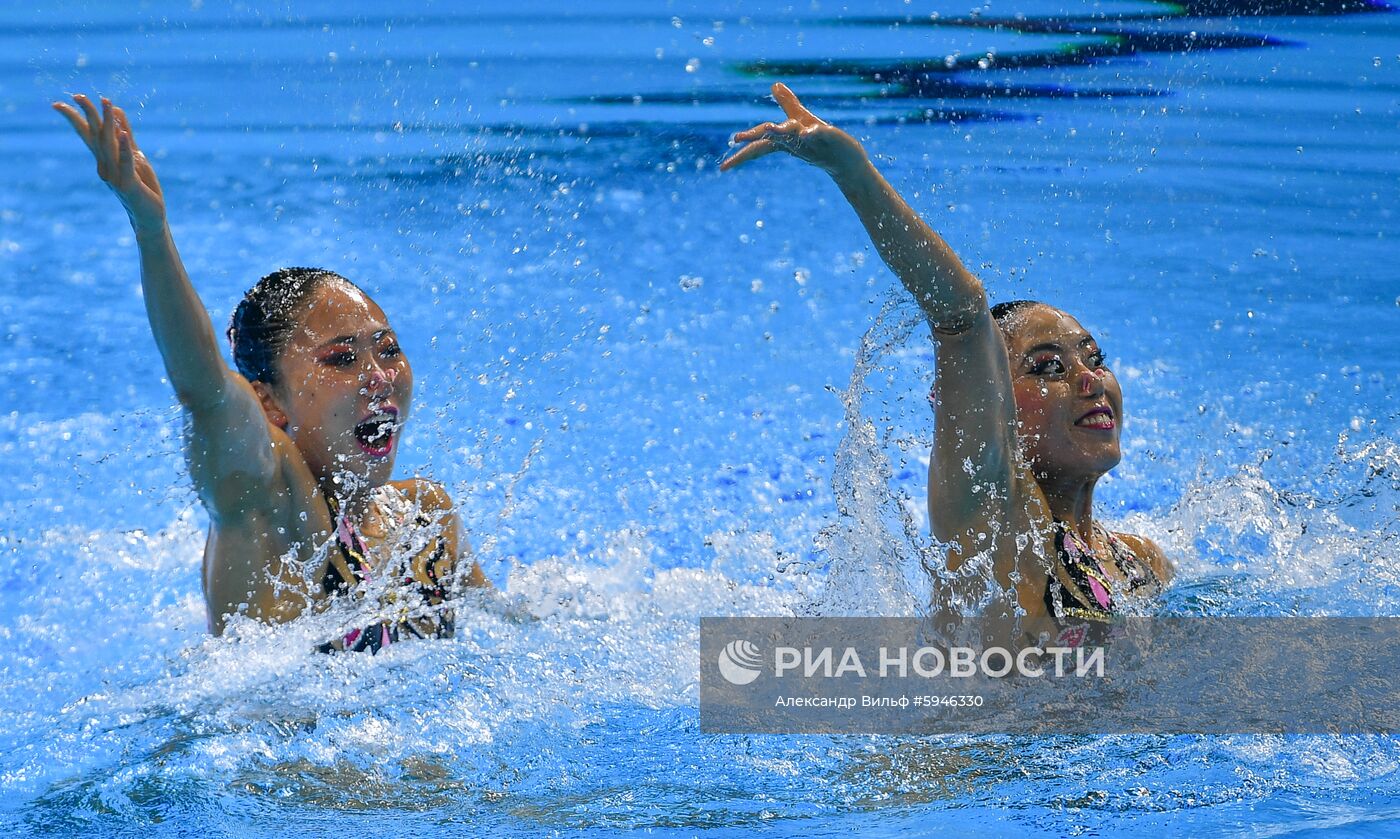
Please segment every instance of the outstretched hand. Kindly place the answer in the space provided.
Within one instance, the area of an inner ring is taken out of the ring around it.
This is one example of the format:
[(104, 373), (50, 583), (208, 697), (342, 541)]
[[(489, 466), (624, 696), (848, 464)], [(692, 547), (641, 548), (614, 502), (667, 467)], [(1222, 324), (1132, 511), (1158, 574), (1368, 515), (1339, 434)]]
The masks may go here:
[(735, 134), (731, 143), (745, 143), (738, 151), (720, 164), (721, 171), (726, 171), (773, 152), (782, 151), (821, 168), (834, 176), (859, 168), (867, 161), (866, 153), (859, 143), (848, 134), (817, 117), (804, 107), (790, 89), (781, 83), (772, 85), (772, 95), (788, 118), (781, 123), (766, 122)]
[(86, 95), (76, 94), (72, 97), (79, 107), (56, 101), (52, 107), (66, 118), (95, 157), (99, 176), (118, 195), (136, 230), (164, 227), (165, 209), (162, 191), (153, 168), (136, 144), (125, 112), (105, 98), (101, 100), (101, 113)]

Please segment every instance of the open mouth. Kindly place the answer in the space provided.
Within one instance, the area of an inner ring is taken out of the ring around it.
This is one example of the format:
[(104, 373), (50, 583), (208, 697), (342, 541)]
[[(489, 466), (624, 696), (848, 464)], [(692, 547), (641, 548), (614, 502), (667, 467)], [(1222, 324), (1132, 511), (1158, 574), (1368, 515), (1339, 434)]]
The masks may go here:
[(1090, 411), (1076, 421), (1075, 426), (1103, 430), (1111, 430), (1116, 427), (1113, 412), (1108, 407), (1101, 407)]
[(397, 411), (390, 410), (375, 414), (356, 425), (354, 429), (354, 436), (361, 449), (368, 454), (375, 457), (384, 457), (392, 451), (399, 426)]

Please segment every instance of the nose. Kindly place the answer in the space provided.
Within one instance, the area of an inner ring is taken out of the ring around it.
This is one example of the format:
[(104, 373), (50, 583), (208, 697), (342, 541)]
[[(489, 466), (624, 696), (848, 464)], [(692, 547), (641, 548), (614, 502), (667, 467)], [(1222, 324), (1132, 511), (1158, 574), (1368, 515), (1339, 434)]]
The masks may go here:
[(1104, 385), (1102, 373), (1102, 369), (1093, 369), (1081, 366), (1077, 381), (1080, 394), (1087, 397), (1100, 396), (1104, 391)]
[(373, 393), (390, 389), (398, 375), (397, 367), (390, 366), (383, 366), (377, 361), (372, 361), (369, 369), (364, 376), (365, 391)]

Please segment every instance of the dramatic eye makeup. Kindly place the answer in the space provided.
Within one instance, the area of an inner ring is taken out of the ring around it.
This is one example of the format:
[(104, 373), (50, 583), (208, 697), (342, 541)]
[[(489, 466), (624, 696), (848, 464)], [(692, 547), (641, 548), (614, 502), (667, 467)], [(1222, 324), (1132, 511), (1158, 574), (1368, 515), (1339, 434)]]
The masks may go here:
[(1064, 366), (1058, 354), (1040, 354), (1030, 360), (1030, 372), (1037, 375), (1054, 375), (1064, 372)]
[(335, 367), (342, 367), (352, 365), (357, 361), (356, 340), (354, 336), (339, 336), (326, 342), (316, 350), (315, 357), (319, 363)]
[(378, 344), (378, 350), (381, 356), (385, 358), (392, 358), (401, 356), (403, 352), (395, 334), (391, 332), (381, 332), (374, 337)]

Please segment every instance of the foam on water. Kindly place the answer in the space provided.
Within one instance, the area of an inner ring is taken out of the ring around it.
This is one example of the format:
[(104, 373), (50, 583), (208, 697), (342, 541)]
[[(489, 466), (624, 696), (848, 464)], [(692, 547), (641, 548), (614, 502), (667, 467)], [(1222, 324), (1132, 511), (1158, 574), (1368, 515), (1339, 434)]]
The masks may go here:
[[(934, 547), (909, 502), (923, 476), (895, 479), (891, 465), (924, 449), (870, 403), (872, 380), (899, 381), (928, 339), (901, 303), (890, 304), (860, 344), (844, 403), (846, 431), (837, 448), (833, 485), (839, 515), (815, 536), (820, 558), (794, 563), (762, 529), (714, 532), (705, 541), (713, 553), (696, 567), (669, 567), (642, 526), (607, 533), (600, 547), (515, 564), (489, 555), (507, 569), (499, 594), (462, 602), (455, 641), (395, 645), (377, 656), (310, 653), (346, 616), (318, 614), (275, 629), (239, 619), (221, 639), (206, 636), (194, 562), (204, 537), (193, 506), (156, 532), (53, 528), (21, 556), (62, 571), (63, 587), (37, 585), (17, 598), (22, 619), (1, 629), (8, 654), (0, 726), (6, 732), (0, 782), (26, 805), (23, 825), (80, 832), (116, 822), (145, 824), (154, 834), (174, 811), (232, 807), (255, 819), (258, 811), (367, 813), (384, 825), (418, 812), (500, 828), (742, 825), (822, 813), (843, 818), (873, 808), (1007, 807), (1032, 797), (1039, 816), (1063, 827), (1134, 823), (1149, 815), (1209, 809), (1217, 816), (1307, 788), (1358, 802), (1385, 791), (1400, 761), (1400, 748), (1384, 737), (1173, 737), (1028, 738), (708, 737), (698, 732), (698, 617), (725, 614), (911, 614), (925, 610)], [(1400, 572), (1394, 544), (1363, 525), (1400, 503), (1393, 444), (1346, 435), (1324, 488), (1315, 494), (1279, 490), (1266, 475), (1267, 458), (1219, 478), (1199, 478), (1167, 511), (1130, 513), (1121, 523), (1160, 540), (1180, 565), (1181, 579), (1168, 596), (1167, 611), (1188, 614), (1383, 614)], [(1367, 816), (1330, 813), (1317, 819), (1339, 824)]]

